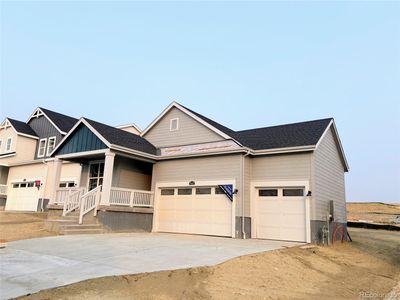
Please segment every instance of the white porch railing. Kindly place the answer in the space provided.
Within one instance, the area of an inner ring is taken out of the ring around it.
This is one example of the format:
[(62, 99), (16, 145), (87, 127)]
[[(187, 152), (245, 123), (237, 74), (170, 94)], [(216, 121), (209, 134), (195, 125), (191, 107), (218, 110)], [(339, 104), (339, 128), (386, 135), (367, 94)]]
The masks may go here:
[(81, 188), (77, 188), (79, 189), (68, 189), (66, 195), (64, 192), (61, 194), (63, 198), (63, 216), (65, 216), (69, 213), (78, 208), (79, 208), (80, 200), (81, 195), (83, 194), (85, 189)]
[(7, 195), (7, 185), (4, 185), (0, 184), (0, 195)]
[(94, 189), (86, 193), (82, 196), (81, 195), (80, 203), (80, 207), (79, 224), (83, 224), (83, 216), (87, 213), (94, 209), (94, 216), (98, 215), (97, 214), (97, 209), (96, 209), (100, 202), (101, 189), (101, 185), (99, 186), (98, 186)]
[(112, 187), (110, 197), (110, 202), (109, 200), (110, 205), (115, 205), (135, 207), (153, 207), (153, 192), (149, 191), (140, 190), (126, 189), (122, 188)]
[(56, 195), (55, 204), (64, 204), (65, 200), (69, 197), (70, 193), (79, 190), (83, 191), (82, 195), (84, 192), (85, 188), (82, 188), (76, 187), (74, 188), (60, 188), (56, 189)]

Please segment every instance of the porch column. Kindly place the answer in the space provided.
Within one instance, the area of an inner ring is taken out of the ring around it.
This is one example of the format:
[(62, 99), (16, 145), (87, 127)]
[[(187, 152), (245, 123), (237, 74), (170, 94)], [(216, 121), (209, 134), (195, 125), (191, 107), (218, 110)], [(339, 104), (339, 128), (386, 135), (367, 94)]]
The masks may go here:
[(103, 179), (102, 191), (101, 200), (101, 205), (109, 205), (109, 201), (111, 190), (113, 174), (113, 169), (114, 163), (115, 153), (110, 152), (106, 152), (105, 155), (105, 161)]
[(60, 182), (61, 171), (62, 165), (62, 160), (58, 159), (60, 158), (55, 157), (53, 165), (54, 167), (54, 175), (52, 183), (53, 183), (52, 188), (51, 186), (52, 192), (51, 194), (52, 196), (49, 202), (51, 203), (49, 204), (54, 204), (56, 201), (56, 191), (59, 186)]

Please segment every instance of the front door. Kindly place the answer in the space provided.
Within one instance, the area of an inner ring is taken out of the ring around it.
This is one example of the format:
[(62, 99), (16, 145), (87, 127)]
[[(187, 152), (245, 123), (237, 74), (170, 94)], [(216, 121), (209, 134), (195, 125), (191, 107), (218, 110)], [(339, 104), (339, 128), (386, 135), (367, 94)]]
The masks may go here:
[(104, 162), (92, 162), (94, 163), (90, 163), (89, 169), (89, 173), (88, 190), (89, 191), (97, 187), (98, 186), (102, 185), (103, 181), (104, 171)]

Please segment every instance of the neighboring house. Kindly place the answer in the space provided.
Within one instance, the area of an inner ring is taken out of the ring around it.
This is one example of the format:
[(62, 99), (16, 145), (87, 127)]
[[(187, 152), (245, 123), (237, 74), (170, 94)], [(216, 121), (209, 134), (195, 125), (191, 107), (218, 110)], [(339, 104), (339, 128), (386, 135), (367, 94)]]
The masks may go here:
[[(26, 123), (9, 118), (5, 119), (0, 128), (0, 191), (3, 197), (3, 204), (6, 210), (17, 211), (39, 211), (45, 209), (47, 203), (55, 187), (52, 181), (54, 177), (54, 170), (53, 166), (54, 158), (50, 158), (50, 154), (77, 121), (77, 119), (55, 112), (42, 108), (37, 108), (30, 117)], [(61, 175), (61, 179), (56, 188), (63, 187), (72, 187), (78, 182), (81, 171), (80, 165), (75, 163), (65, 162), (62, 167)]]
[(67, 202), (65, 213), (78, 208), (81, 216), (94, 210), (103, 226), (113, 230), (138, 230), (213, 235), (219, 236), (317, 242), (322, 240), (324, 228), (328, 223), (331, 230), (334, 224), (342, 224), (345, 230), (346, 219), (344, 173), (349, 170), (333, 118), (240, 131), (234, 131), (173, 101), (140, 135), (87, 119), (81, 118), (52, 153), (55, 158), (54, 184), (56, 188), (61, 179), (60, 172), (63, 161), (72, 161), (82, 164), (82, 170), (79, 183), (80, 190), (72, 190), (68, 196), (65, 191), (53, 191), (50, 209), (58, 208)]

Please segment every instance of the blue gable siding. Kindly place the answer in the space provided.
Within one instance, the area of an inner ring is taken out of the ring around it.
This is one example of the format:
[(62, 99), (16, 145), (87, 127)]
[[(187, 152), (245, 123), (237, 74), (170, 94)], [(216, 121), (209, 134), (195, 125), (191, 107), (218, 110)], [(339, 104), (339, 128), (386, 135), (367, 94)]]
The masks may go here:
[(108, 148), (92, 131), (83, 124), (80, 124), (75, 130), (61, 146), (56, 152), (55, 155), (59, 155), (73, 153), (89, 151), (104, 149)]

